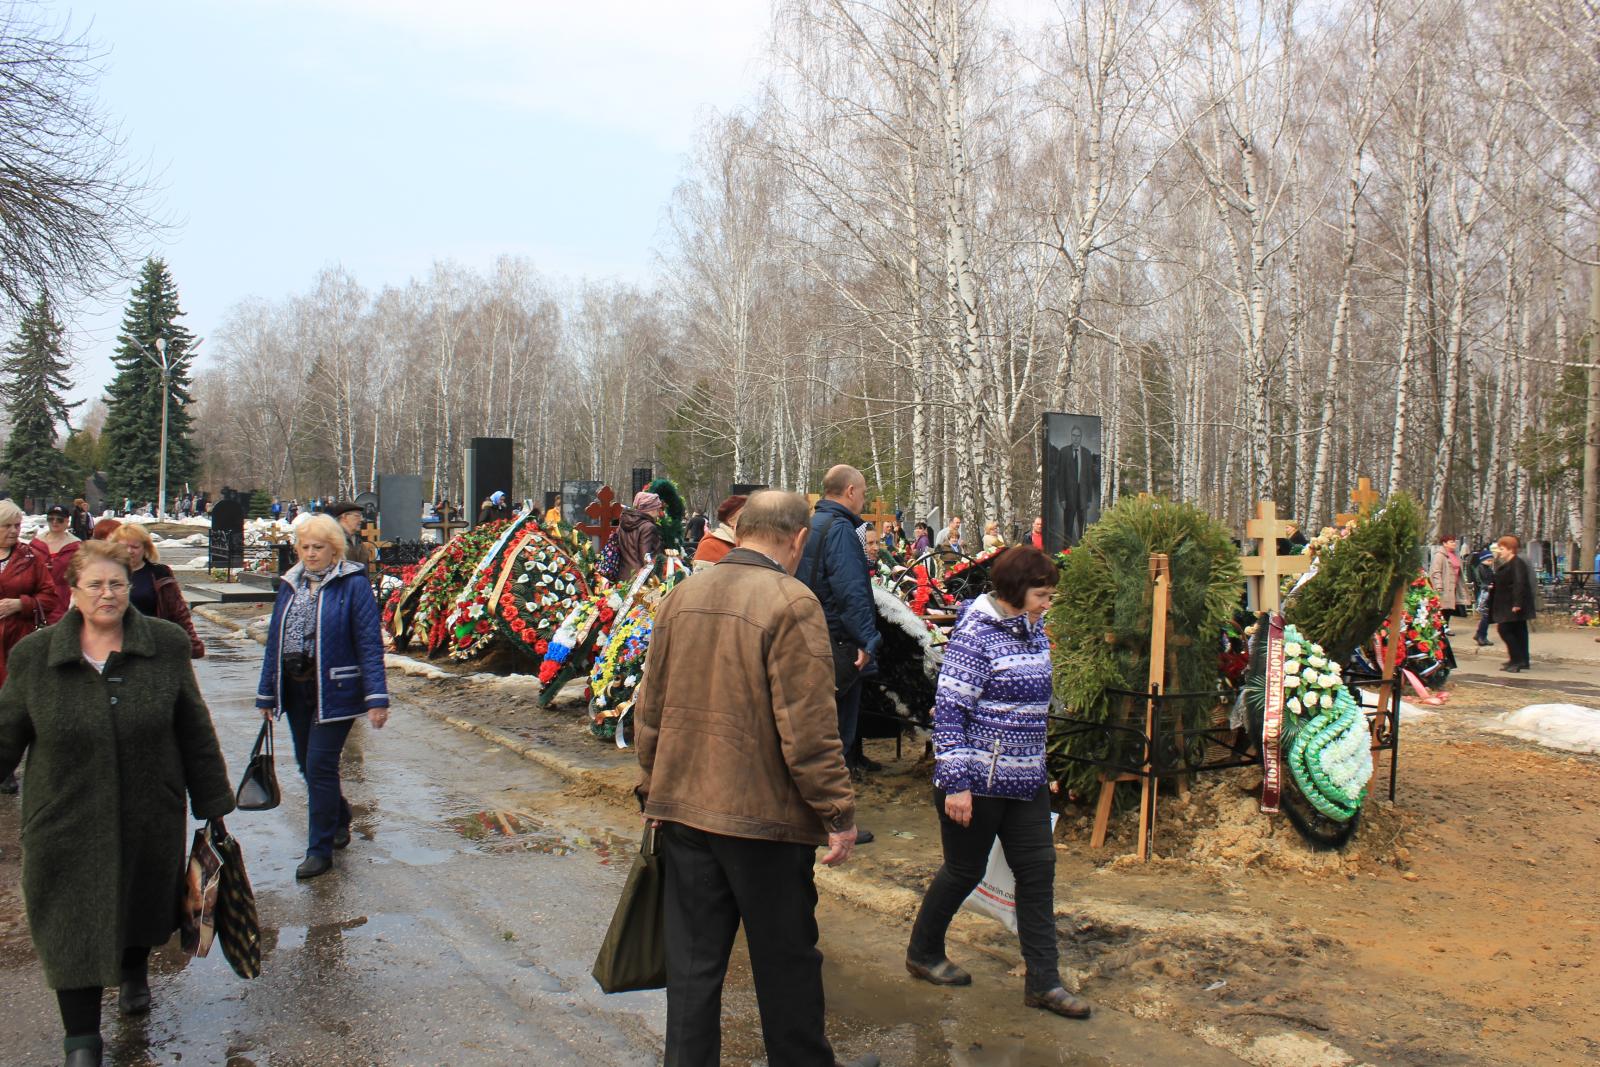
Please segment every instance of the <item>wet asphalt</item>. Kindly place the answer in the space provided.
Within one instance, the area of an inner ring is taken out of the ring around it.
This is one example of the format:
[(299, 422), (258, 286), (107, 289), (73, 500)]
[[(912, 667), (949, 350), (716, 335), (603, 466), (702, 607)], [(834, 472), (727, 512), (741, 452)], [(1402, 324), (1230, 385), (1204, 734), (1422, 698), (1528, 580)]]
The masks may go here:
[[(153, 1011), (144, 1019), (118, 1017), (113, 990), (106, 998), (103, 1031), (111, 1064), (284, 1064), (646, 1064), (658, 1062), (665, 1001), (659, 992), (602, 996), (587, 973), (632, 857), (625, 842), (578, 827), (553, 827), (530, 808), (540, 792), (561, 787), (539, 768), (504, 750), (399, 707), (383, 731), (358, 726), (344, 757), (344, 787), (356, 813), (352, 846), (337, 855), (335, 872), (305, 884), (293, 880), (305, 843), (305, 796), (285, 730), (280, 730), (278, 765), (285, 801), (276, 811), (235, 813), (226, 822), (243, 847), (264, 930), (263, 974), (250, 982), (235, 977), (217, 948), (205, 959), (188, 960), (171, 944), (152, 959)], [(7, 1009), (0, 1013), (0, 1063), (61, 1063), (59, 1022), (53, 995), (45, 986), (20, 914), (17, 799), (0, 797), (0, 984)], [(198, 620), (210, 654), (195, 666), (232, 771), (242, 770), (260, 722), (252, 707), (261, 646)]]
[[(278, 766), (285, 801), (277, 810), (230, 815), (228, 828), (240, 840), (258, 899), (264, 941), (263, 974), (251, 982), (236, 978), (219, 952), (190, 961), (171, 943), (152, 958), (153, 1011), (145, 1018), (121, 1018), (108, 991), (103, 1023), (108, 1065), (223, 1064), (232, 1067), (323, 1065), (629, 1065), (659, 1063), (666, 1004), (659, 991), (603, 996), (588, 973), (630, 865), (637, 838), (623, 811), (564, 793), (567, 783), (519, 756), (437, 721), (400, 698), (384, 730), (358, 725), (346, 750), (342, 777), (355, 812), (354, 839), (330, 874), (305, 884), (292, 877), (306, 840), (304, 795), (285, 728), (280, 728)], [(1235, 1065), (1239, 1060), (1151, 1023), (1103, 1009), (1088, 1023), (1069, 1022), (1020, 1007), (1020, 981), (1002, 961), (969, 954), (961, 960), (978, 979), (970, 990), (940, 990), (909, 980), (902, 970), (905, 925), (823, 896), (820, 907), (831, 1038), (843, 1059), (876, 1050), (888, 1065), (991, 1067), (1168, 1063)], [(0, 1065), (61, 1063), (59, 1019), (21, 918), (17, 798), (0, 796)], [(197, 618), (210, 653), (196, 668), (234, 778), (243, 769), (260, 722), (251, 705), (262, 651), (258, 643)], [(743, 947), (737, 948), (724, 997), (724, 1064), (766, 1062)]]

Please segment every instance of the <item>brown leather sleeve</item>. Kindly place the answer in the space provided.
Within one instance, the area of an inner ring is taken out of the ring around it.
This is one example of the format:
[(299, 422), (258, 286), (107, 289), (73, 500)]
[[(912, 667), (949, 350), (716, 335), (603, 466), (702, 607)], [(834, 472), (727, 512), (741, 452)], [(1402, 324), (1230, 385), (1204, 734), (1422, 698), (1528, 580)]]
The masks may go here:
[(178, 624), (184, 628), (189, 638), (192, 658), (196, 659), (205, 657), (205, 647), (194, 628), (190, 611), (180, 589), (179, 584), (174, 578), (162, 578), (156, 582), (158, 617)]
[(830, 832), (841, 832), (854, 826), (854, 796), (839, 735), (832, 655), (825, 618), (817, 598), (799, 582), (784, 582), (789, 601), (779, 616), (766, 657), (772, 707), (784, 759), (796, 787)]

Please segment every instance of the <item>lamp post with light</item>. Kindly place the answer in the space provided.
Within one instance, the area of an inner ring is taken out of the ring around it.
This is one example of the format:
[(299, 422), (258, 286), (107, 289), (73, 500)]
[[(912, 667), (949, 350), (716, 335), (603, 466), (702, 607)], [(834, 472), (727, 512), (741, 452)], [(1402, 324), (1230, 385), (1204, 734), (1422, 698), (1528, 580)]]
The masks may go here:
[[(168, 408), (170, 396), (170, 376), (173, 364), (167, 357), (167, 339), (162, 335), (154, 340), (157, 354), (153, 355), (138, 339), (132, 339), (148, 360), (160, 370), (162, 397), (160, 441), (160, 450), (158, 466), (158, 496), (156, 508), (156, 519), (165, 518), (168, 421)], [(191, 354), (203, 344), (205, 338), (199, 338), (186, 351)]]

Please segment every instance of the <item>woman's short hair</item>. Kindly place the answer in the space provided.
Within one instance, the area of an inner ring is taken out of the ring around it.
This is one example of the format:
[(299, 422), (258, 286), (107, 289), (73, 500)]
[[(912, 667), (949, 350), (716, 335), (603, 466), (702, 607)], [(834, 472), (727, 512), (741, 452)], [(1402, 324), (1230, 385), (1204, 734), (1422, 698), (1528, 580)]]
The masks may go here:
[(1504, 535), (1495, 543), (1501, 547), (1509, 549), (1514, 552), (1520, 551), (1520, 539), (1514, 535)]
[(91, 540), (106, 540), (114, 532), (123, 525), (118, 519), (106, 517), (96, 521), (91, 530)]
[(22, 522), (23, 514), (19, 506), (10, 499), (2, 499), (0, 503), (0, 525), (6, 525)]
[(734, 494), (726, 498), (718, 505), (715, 514), (718, 524), (728, 524), (736, 514), (742, 510), (748, 501), (748, 496), (744, 494)]
[(74, 507), (79, 507), (87, 510), (87, 502), (82, 496), (74, 499), (73, 503)]
[(1058, 584), (1059, 574), (1055, 563), (1041, 550), (1028, 546), (1017, 546), (1003, 550), (991, 564), (990, 574), (994, 595), (1016, 609), (1023, 608), (1028, 590), (1046, 587), (1053, 588)]
[(1438, 541), (1440, 545), (1450, 541), (1459, 541), (1459, 536), (1452, 533), (1444, 533), (1439, 536)]
[(337, 520), (323, 513), (319, 513), (299, 519), (294, 528), (294, 540), (296, 545), (307, 538), (326, 542), (334, 546), (341, 554), (345, 550), (347, 541), (345, 532)]
[(76, 586), (83, 571), (92, 564), (103, 562), (113, 563), (121, 568), (125, 574), (131, 577), (131, 566), (126, 552), (121, 545), (102, 540), (98, 541), (91, 540), (80, 545), (69, 562), (66, 572), (66, 577), (70, 585)]
[(144, 546), (144, 556), (147, 561), (153, 563), (159, 562), (159, 553), (149, 533), (142, 525), (135, 523), (122, 524), (105, 539), (111, 543), (130, 544), (138, 543)]

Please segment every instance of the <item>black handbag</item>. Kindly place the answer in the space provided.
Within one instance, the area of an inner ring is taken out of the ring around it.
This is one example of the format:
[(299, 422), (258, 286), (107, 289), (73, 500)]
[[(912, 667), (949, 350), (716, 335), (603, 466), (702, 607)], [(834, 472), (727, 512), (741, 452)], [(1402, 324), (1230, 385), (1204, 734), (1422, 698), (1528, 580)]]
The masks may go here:
[(215, 939), (221, 946), (224, 957), (236, 974), (245, 979), (257, 977), (261, 972), (261, 941), (256, 899), (245, 868), (241, 850), (237, 840), (214, 823), (212, 827), (212, 845), (221, 861), (214, 912)]
[(273, 723), (269, 718), (262, 726), (236, 794), (236, 807), (242, 810), (255, 811), (270, 810), (278, 806), (281, 801), (281, 791), (276, 777), (273, 738)]
[(592, 970), (592, 975), (605, 993), (666, 988), (666, 953), (664, 935), (664, 872), (654, 827), (648, 825)]

